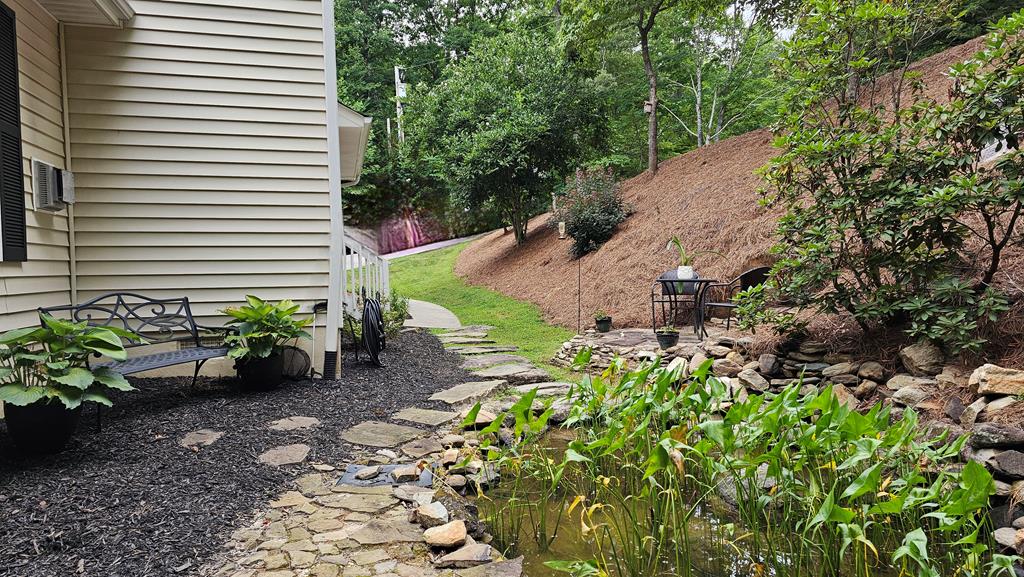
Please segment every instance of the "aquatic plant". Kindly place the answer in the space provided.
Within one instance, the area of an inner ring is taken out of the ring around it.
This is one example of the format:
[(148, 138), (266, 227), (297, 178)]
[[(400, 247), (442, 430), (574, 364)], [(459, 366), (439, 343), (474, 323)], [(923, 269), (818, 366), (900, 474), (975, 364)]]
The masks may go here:
[[(566, 424), (577, 434), (557, 459), (538, 441), (551, 409), (545, 406), (541, 417), (533, 417), (533, 394), (517, 403), (514, 434), (506, 448), (487, 447), (498, 466), (509, 469), (506, 479), (514, 486), (544, 487), (538, 495), (517, 495), (516, 507), (527, 509), (530, 520), (551, 513), (550, 500), (566, 494), (557, 516), (576, 514), (594, 557), (548, 563), (550, 569), (578, 575), (655, 576), (703, 573), (769, 575), (954, 575), (977, 576), (1012, 575), (1015, 557), (998, 554), (990, 541), (986, 513), (995, 483), (982, 465), (957, 459), (966, 438), (928, 437), (919, 434), (917, 414), (908, 409), (899, 414), (879, 404), (863, 415), (841, 403), (830, 387), (808, 391), (795, 383), (776, 394), (748, 395), (728, 380), (710, 375), (710, 361), (688, 373), (685, 362), (675, 361), (662, 368), (658, 359), (631, 368), (619, 359), (600, 375), (586, 376), (568, 395), (572, 409)], [(576, 358), (579, 368), (589, 364), (588, 350)], [(542, 523), (531, 521), (537, 535)], [(554, 538), (549, 526), (543, 538)]]

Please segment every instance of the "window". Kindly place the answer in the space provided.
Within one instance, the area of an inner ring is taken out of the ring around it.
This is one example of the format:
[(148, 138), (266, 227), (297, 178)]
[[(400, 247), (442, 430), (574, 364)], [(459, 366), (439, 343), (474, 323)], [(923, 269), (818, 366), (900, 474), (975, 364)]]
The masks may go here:
[(0, 2), (0, 238), (0, 255), (5, 262), (19, 262), (27, 260), (27, 243), (25, 213), (25, 199), (20, 114), (19, 82), (15, 14), (5, 5)]

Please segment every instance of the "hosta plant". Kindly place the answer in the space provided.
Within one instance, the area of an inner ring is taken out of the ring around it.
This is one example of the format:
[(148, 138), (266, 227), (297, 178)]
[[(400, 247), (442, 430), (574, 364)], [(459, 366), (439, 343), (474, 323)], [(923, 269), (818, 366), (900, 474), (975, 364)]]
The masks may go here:
[(139, 340), (135, 334), (117, 328), (93, 327), (84, 322), (73, 322), (41, 314), (42, 326), (14, 330), (0, 335), (0, 402), (20, 407), (39, 402), (59, 401), (68, 409), (76, 409), (84, 402), (94, 402), (109, 406), (113, 405), (108, 395), (110, 390), (129, 391), (135, 390), (122, 375), (108, 368), (89, 368), (88, 363), (90, 356), (102, 356), (119, 362), (128, 358), (121, 338)]
[(240, 307), (227, 309), (222, 312), (232, 318), (226, 324), (237, 326), (238, 332), (230, 335), (225, 339), (231, 347), (229, 354), (231, 358), (243, 360), (262, 359), (281, 352), (284, 344), (289, 341), (301, 338), (311, 339), (310, 334), (304, 328), (313, 322), (311, 318), (299, 319), (294, 316), (300, 306), (287, 299), (275, 304), (250, 295), (246, 297), (247, 303)]

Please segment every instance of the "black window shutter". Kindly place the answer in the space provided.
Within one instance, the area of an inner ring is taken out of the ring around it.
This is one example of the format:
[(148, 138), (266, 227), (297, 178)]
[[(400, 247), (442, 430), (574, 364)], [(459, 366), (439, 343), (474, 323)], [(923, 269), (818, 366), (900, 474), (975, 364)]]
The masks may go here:
[(23, 164), (20, 117), (20, 101), (16, 29), (14, 12), (0, 2), (0, 232), (2, 236), (2, 253), (3, 261), (21, 262), (27, 260), (27, 245)]

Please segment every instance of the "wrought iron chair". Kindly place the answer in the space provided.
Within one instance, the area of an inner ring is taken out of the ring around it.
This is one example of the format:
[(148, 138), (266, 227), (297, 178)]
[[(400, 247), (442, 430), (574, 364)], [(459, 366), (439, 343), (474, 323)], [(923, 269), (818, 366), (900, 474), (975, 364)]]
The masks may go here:
[(701, 305), (704, 317), (707, 318), (710, 309), (724, 309), (728, 311), (726, 318), (726, 326), (727, 330), (731, 328), (731, 318), (737, 305), (733, 300), (735, 295), (750, 288), (763, 284), (768, 278), (770, 267), (755, 267), (744, 272), (729, 283), (717, 283), (709, 285), (703, 294), (704, 299)]

